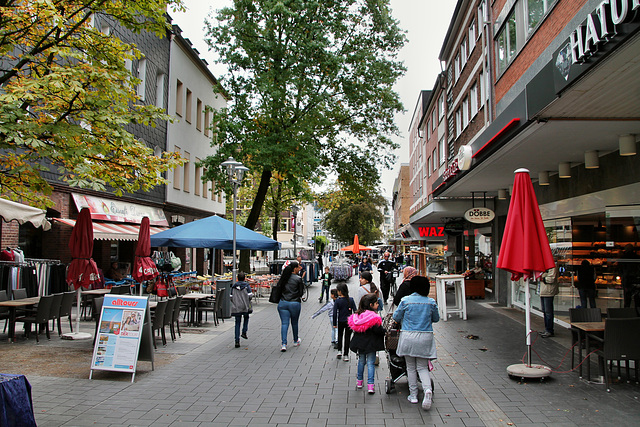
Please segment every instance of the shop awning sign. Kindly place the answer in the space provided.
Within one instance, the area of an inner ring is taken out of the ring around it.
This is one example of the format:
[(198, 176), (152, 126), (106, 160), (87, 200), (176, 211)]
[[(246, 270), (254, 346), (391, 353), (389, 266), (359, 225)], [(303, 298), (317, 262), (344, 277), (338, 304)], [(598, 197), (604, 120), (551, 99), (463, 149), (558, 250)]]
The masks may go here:
[(482, 224), (490, 222), (495, 218), (495, 214), (493, 210), (485, 207), (475, 207), (465, 211), (464, 218), (471, 223)]

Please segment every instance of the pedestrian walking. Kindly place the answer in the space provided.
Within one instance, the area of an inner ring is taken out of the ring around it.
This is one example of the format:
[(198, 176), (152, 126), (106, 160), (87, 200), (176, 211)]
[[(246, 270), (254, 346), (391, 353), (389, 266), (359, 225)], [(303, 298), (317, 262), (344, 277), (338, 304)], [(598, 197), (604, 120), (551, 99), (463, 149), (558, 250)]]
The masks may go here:
[(321, 304), (324, 295), (326, 295), (325, 303), (329, 301), (329, 291), (333, 277), (328, 266), (324, 268), (324, 272), (321, 277), (321, 294), (319, 300)]
[(356, 387), (360, 390), (363, 386), (365, 363), (367, 368), (367, 390), (369, 394), (375, 394), (375, 366), (376, 352), (380, 350), (384, 350), (384, 340), (385, 330), (382, 326), (382, 320), (378, 313), (379, 301), (375, 294), (369, 293), (361, 298), (357, 312), (348, 318), (348, 325), (354, 332), (350, 345), (350, 349), (358, 355), (357, 380)]
[[(235, 318), (235, 346), (236, 348), (240, 347), (240, 337), (248, 339), (247, 334), (248, 330), (249, 314), (253, 313), (251, 301), (253, 295), (250, 285), (245, 280), (245, 273), (241, 271), (237, 275), (238, 280), (231, 288), (230, 294), (231, 304), (231, 313)], [(242, 326), (242, 332), (240, 334), (242, 318), (244, 322)]]
[[(352, 332), (348, 325), (348, 317), (357, 310), (353, 298), (349, 297), (349, 291), (347, 286), (344, 282), (337, 285), (338, 298), (335, 302), (333, 311), (332, 326), (338, 330), (338, 352), (337, 357), (338, 359), (342, 358), (345, 362), (349, 362), (349, 347)], [(343, 344), (343, 337), (344, 339), (344, 347)]]
[(334, 349), (338, 349), (337, 342), (337, 328), (332, 328), (332, 323), (333, 309), (335, 301), (338, 297), (338, 293), (336, 289), (331, 289), (331, 299), (327, 303), (314, 313), (311, 317), (313, 319), (320, 315), (322, 313), (326, 311), (328, 315), (329, 325), (331, 328), (332, 333), (331, 338), (331, 343)]
[(392, 272), (396, 267), (395, 262), (391, 261), (389, 252), (385, 252), (383, 255), (383, 260), (379, 262), (377, 266), (380, 277), (380, 288), (382, 292), (383, 304), (387, 302), (389, 295), (391, 282), (396, 279), (393, 276)]
[(596, 295), (596, 287), (595, 283), (596, 277), (595, 270), (589, 261), (585, 259), (578, 268), (577, 273), (577, 282), (573, 284), (578, 288), (582, 308), (587, 308), (587, 301), (592, 308), (596, 308), (596, 303), (595, 299)]
[(558, 270), (557, 266), (554, 266), (543, 273), (540, 278), (540, 298), (545, 327), (545, 332), (540, 335), (543, 338), (554, 337), (554, 298), (559, 292), (559, 287), (557, 274)]
[(373, 270), (373, 267), (371, 262), (369, 258), (365, 255), (364, 255), (361, 262), (359, 263), (358, 268), (360, 276), (363, 272), (367, 271), (369, 272)]
[(434, 337), (432, 324), (439, 321), (438, 307), (434, 299), (428, 297), (430, 286), (428, 278), (420, 276), (414, 276), (410, 283), (412, 294), (403, 298), (393, 316), (393, 320), (401, 324), (397, 351), (397, 355), (405, 357), (409, 387), (409, 393), (408, 400), (412, 403), (418, 403), (418, 387), (417, 380), (419, 375), (424, 391), (424, 396), (421, 407), (426, 410), (431, 408), (433, 391), (431, 387), (431, 382), (429, 365), (431, 360), (436, 359), (436, 345)]
[(393, 303), (396, 307), (399, 305), (402, 298), (411, 294), (410, 287), (410, 280), (418, 274), (418, 271), (413, 267), (408, 266), (403, 269), (403, 280), (395, 294), (393, 298)]
[(382, 312), (382, 307), (383, 303), (378, 289), (376, 285), (373, 282), (373, 277), (370, 271), (364, 271), (359, 279), (360, 285), (356, 292), (356, 294), (354, 298), (355, 306), (359, 308), (360, 301), (362, 297), (372, 292), (379, 300), (379, 306), (378, 310)]
[(281, 351), (286, 353), (287, 347), (287, 340), (289, 325), (290, 323), (292, 329), (294, 344), (299, 347), (301, 340), (298, 332), (298, 323), (301, 310), (301, 298), (304, 293), (304, 285), (302, 277), (299, 274), (301, 267), (296, 261), (291, 261), (283, 270), (277, 286), (279, 286), (282, 291), (278, 305), (278, 311), (281, 321), (281, 338), (282, 342)]

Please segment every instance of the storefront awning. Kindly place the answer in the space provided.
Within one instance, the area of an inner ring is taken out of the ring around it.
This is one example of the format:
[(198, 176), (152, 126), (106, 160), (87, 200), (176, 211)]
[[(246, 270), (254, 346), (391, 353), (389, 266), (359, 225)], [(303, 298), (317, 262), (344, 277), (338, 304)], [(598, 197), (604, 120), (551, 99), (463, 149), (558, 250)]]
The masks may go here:
[[(132, 241), (138, 241), (139, 226), (135, 225), (120, 223), (107, 223), (93, 222), (93, 226), (94, 240), (109, 240)], [(55, 221), (73, 227), (76, 221), (72, 219), (59, 218), (55, 218)], [(169, 227), (152, 227), (150, 229), (150, 234), (153, 235), (162, 231), (169, 229)]]
[(0, 198), (0, 216), (7, 222), (15, 220), (21, 225), (27, 222), (31, 222), (36, 227), (41, 227), (46, 231), (50, 229), (51, 225), (45, 217), (46, 212), (43, 210), (8, 200)]

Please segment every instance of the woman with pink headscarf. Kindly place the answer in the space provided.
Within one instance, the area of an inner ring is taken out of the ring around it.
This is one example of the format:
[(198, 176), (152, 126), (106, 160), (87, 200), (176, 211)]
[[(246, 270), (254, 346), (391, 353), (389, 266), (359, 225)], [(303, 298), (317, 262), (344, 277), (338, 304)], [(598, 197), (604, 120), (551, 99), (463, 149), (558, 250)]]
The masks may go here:
[(403, 269), (403, 280), (397, 291), (394, 296), (393, 301), (393, 305), (398, 306), (402, 298), (412, 293), (410, 290), (410, 279), (418, 275), (418, 271), (414, 267), (408, 266)]

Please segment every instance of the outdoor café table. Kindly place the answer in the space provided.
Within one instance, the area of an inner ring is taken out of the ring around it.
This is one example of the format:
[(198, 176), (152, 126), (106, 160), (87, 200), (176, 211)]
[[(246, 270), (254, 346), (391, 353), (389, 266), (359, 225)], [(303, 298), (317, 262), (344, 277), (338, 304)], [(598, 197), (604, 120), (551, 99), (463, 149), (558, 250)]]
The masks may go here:
[(578, 351), (580, 364), (579, 367), (579, 375), (582, 379), (582, 340), (584, 334), (585, 342), (585, 346), (587, 354), (587, 381), (591, 381), (590, 370), (590, 337), (595, 334), (604, 332), (605, 325), (605, 321), (601, 321), (599, 322), (577, 322), (571, 323), (571, 327), (578, 331)]
[[(96, 297), (103, 296), (110, 293), (112, 289), (108, 288), (101, 288), (103, 289), (83, 290), (81, 292), (83, 300), (88, 304), (89, 300), (91, 300)], [(87, 320), (86, 313), (85, 315), (85, 320)]]
[[(192, 325), (196, 324), (197, 303), (201, 300), (214, 298), (214, 294), (200, 293), (188, 293), (183, 296), (183, 300), (190, 301), (190, 319), (188, 323)], [(198, 322), (201, 323), (200, 320), (202, 319), (198, 319)]]
[(22, 426), (27, 427), (36, 426), (33, 410), (31, 391), (31, 386), (24, 375), (0, 374), (0, 426)]
[(18, 308), (23, 308), (35, 305), (39, 302), (40, 298), (39, 296), (37, 297), (23, 298), (23, 299), (4, 301), (0, 302), (0, 306), (8, 307), (10, 311), (8, 338), (10, 342), (15, 340), (15, 330), (16, 312)]

